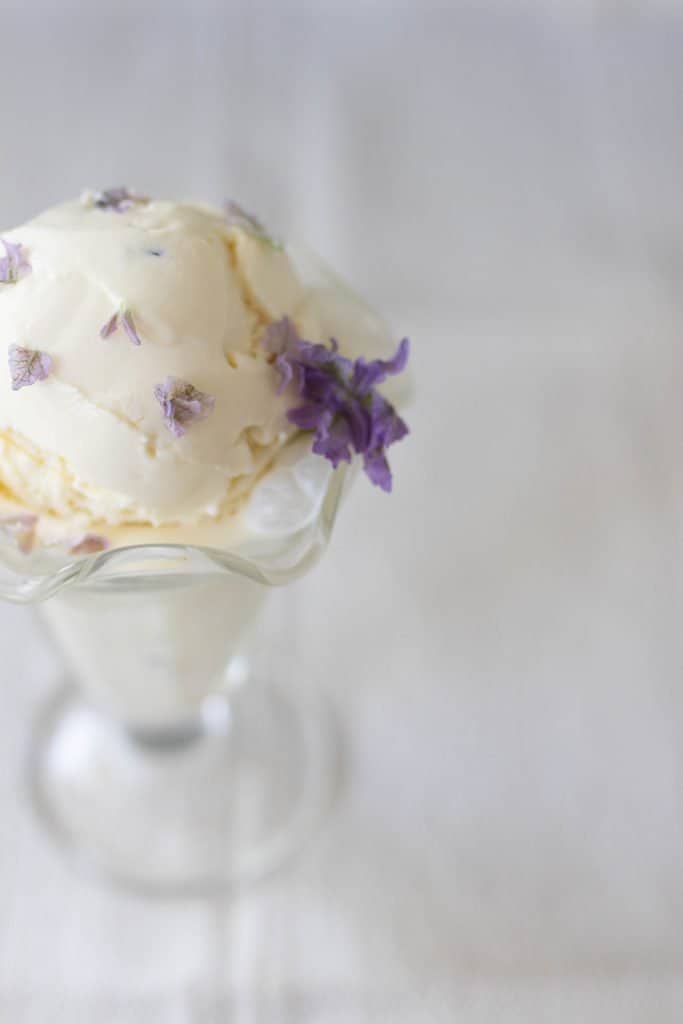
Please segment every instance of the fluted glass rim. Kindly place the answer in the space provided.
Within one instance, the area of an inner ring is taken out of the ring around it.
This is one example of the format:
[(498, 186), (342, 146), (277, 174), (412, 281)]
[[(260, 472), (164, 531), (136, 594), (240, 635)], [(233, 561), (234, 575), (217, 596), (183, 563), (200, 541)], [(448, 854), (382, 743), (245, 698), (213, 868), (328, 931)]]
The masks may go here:
[(46, 601), (65, 589), (75, 587), (97, 589), (139, 587), (144, 579), (166, 587), (188, 583), (194, 577), (198, 579), (222, 574), (239, 575), (266, 586), (280, 586), (300, 578), (314, 566), (329, 543), (341, 501), (354, 474), (353, 467), (341, 466), (331, 474), (316, 516), (303, 527), (278, 539), (271, 550), (260, 554), (245, 553), (239, 547), (225, 548), (179, 543), (153, 543), (125, 545), (87, 556), (74, 556), (64, 552), (58, 565), (53, 564), (48, 571), (41, 562), (41, 551), (26, 555), (19, 554), (11, 541), (0, 545), (0, 599), (14, 603), (31, 604)]

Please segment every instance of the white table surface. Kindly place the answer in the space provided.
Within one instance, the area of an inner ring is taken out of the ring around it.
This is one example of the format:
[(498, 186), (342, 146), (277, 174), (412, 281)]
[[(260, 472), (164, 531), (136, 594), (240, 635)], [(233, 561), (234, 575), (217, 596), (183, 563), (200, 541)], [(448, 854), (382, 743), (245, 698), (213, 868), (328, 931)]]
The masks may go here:
[(0, 726), (0, 1021), (116, 1024), (229, 1020), (333, 1024), (427, 1022), (677, 1022), (683, 1018), (683, 16), (674, 3), (478, 4), (296, 4), (224, 10), (220, 4), (117, 6), (37, 2), (3, 12), (0, 106), (0, 220), (8, 226), (81, 187), (126, 182), (157, 193), (240, 197), (282, 229), (305, 237), (412, 336), (419, 396), (410, 416), (414, 436), (395, 450), (396, 492), (390, 499), (358, 483), (324, 563), (296, 589), (307, 631), (301, 667), (335, 691), (350, 737), (349, 770), (337, 815), (293, 873), (226, 906), (162, 906), (111, 893), (73, 875), (41, 836), (21, 791), (21, 768), (32, 716), (59, 672), (29, 610), (0, 607), (3, 672)]

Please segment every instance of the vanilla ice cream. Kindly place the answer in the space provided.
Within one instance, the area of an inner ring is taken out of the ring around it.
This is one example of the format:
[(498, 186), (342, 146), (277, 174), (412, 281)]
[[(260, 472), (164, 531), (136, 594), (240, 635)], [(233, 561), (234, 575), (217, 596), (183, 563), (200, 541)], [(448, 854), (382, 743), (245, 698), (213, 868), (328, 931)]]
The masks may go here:
[[(222, 212), (198, 205), (157, 201), (136, 205), (121, 214), (77, 200), (60, 205), (4, 237), (21, 245), (31, 270), (0, 287), (0, 342), (48, 352), (53, 366), (49, 378), (32, 387), (12, 391), (8, 382), (0, 388), (0, 481), (7, 492), (36, 513), (116, 526), (127, 523), (181, 524), (226, 514), (293, 431), (284, 418), (285, 402), (274, 394), (273, 372), (258, 342), (266, 324), (287, 312), (294, 316), (305, 295), (284, 252), (227, 224)], [(166, 427), (154, 389), (170, 376), (184, 380), (215, 400), (211, 416), (178, 439)], [(133, 345), (123, 329), (100, 337), (103, 326), (121, 308), (130, 311), (141, 344)]]
[[(109, 207), (89, 195), (57, 206), (19, 228), (0, 234), (6, 253), (0, 286), (0, 349), (4, 344), (15, 376), (0, 374), (0, 511), (36, 514), (44, 540), (96, 529), (115, 544), (154, 541), (183, 540), (225, 544), (249, 522), (241, 514), (258, 481), (273, 469), (297, 429), (287, 420), (287, 397), (278, 394), (276, 373), (261, 340), (268, 325), (286, 314), (310, 339), (326, 341), (335, 333), (348, 354), (384, 354), (390, 341), (383, 324), (329, 275), (322, 281), (305, 280), (291, 255), (240, 218), (205, 204), (138, 199)], [(188, 430), (168, 418), (164, 400), (174, 383), (202, 401)], [(324, 463), (318, 475), (322, 486), (329, 468)]]

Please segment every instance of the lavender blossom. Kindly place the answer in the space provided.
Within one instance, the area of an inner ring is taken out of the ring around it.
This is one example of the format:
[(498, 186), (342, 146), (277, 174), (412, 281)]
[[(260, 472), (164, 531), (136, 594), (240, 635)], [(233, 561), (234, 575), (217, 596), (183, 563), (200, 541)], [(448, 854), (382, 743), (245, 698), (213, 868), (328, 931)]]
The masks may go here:
[(16, 542), (17, 546), (22, 553), (28, 555), (33, 549), (35, 542), (36, 528), (38, 521), (38, 516), (31, 514), (15, 514), (0, 518), (0, 527)]
[(0, 283), (16, 283), (20, 277), (22, 269), (31, 272), (31, 265), (23, 251), (24, 246), (20, 243), (13, 243), (5, 239), (0, 239), (0, 241), (4, 247), (6, 255), (0, 258)]
[(137, 332), (132, 315), (129, 310), (125, 309), (121, 315), (121, 324), (130, 341), (135, 345), (139, 346), (141, 341)]
[(113, 314), (100, 330), (100, 336), (104, 339), (109, 337), (117, 331), (121, 326), (131, 342), (138, 347), (142, 343), (136, 329), (132, 314), (128, 308), (122, 307), (120, 310)]
[(69, 543), (69, 553), (75, 555), (87, 555), (105, 551), (110, 547), (110, 543), (107, 538), (97, 534), (85, 533), (80, 537), (73, 540)]
[(193, 423), (201, 421), (207, 418), (213, 410), (215, 401), (214, 397), (198, 390), (193, 385), (169, 375), (164, 382), (154, 388), (154, 394), (161, 406), (164, 419), (170, 431), (177, 437), (182, 437), (186, 432), (187, 427)]
[(92, 193), (86, 191), (82, 200), (85, 205), (93, 206), (97, 209), (123, 213), (138, 205), (145, 205), (151, 202), (149, 198), (134, 192), (125, 187), (118, 187)]
[(302, 342), (294, 324), (288, 317), (284, 316), (279, 320), (271, 323), (266, 329), (262, 338), (262, 345), (268, 353), (275, 356), (275, 366), (281, 377), (277, 391), (280, 395), (291, 382), (296, 373), (299, 390), (304, 382), (294, 357), (299, 353)]
[(12, 390), (18, 390), (23, 387), (32, 385), (39, 381), (47, 378), (52, 368), (52, 359), (48, 353), (12, 344), (8, 351), (8, 361), (12, 384)]
[(343, 461), (349, 462), (354, 452), (362, 455), (364, 470), (371, 481), (386, 491), (391, 491), (392, 479), (385, 452), (390, 445), (406, 436), (408, 428), (390, 403), (375, 388), (389, 376), (399, 373), (406, 367), (410, 342), (404, 337), (392, 359), (367, 361), (361, 357), (353, 361), (339, 354), (337, 342), (332, 338), (330, 347), (301, 340), (292, 321), (285, 317), (267, 327), (262, 343), (265, 349), (276, 356), (274, 364), (280, 375), (279, 393), (292, 383), (303, 403), (287, 412), (288, 419), (302, 431), (311, 431), (314, 435), (312, 450), (328, 459), (335, 468)]
[(268, 244), (275, 249), (282, 249), (282, 244), (272, 238), (261, 221), (253, 215), (249, 213), (233, 200), (229, 200), (225, 203), (226, 219), (229, 227), (237, 227), (253, 237)]

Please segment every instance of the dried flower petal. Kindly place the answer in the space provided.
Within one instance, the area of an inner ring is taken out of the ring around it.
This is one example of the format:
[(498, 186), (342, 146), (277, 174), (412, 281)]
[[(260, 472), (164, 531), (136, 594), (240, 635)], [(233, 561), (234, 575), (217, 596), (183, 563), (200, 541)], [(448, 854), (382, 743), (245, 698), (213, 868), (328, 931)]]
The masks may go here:
[(119, 213), (125, 212), (137, 205), (147, 205), (150, 201), (149, 197), (138, 194), (125, 187), (117, 187), (101, 191), (91, 192), (85, 192), (81, 198), (84, 205), (103, 210), (107, 210)]
[(24, 554), (30, 554), (33, 549), (35, 542), (36, 527), (38, 522), (38, 516), (29, 513), (5, 516), (0, 519), (0, 528), (8, 534), (16, 543), (20, 551)]
[(373, 484), (388, 492), (392, 491), (392, 477), (389, 465), (384, 450), (380, 448), (364, 455), (363, 467), (366, 474)]
[(107, 338), (117, 330), (119, 319), (119, 312), (115, 312), (111, 317), (102, 327), (100, 330), (100, 337)]
[(13, 243), (5, 239), (0, 239), (0, 241), (4, 247), (6, 255), (0, 259), (0, 283), (16, 283), (20, 276), (22, 270), (31, 271), (31, 264), (24, 254), (22, 243)]
[(405, 337), (400, 343), (394, 356), (389, 360), (375, 360), (367, 362), (361, 357), (355, 361), (352, 385), (357, 394), (369, 394), (372, 389), (385, 380), (387, 376), (396, 374), (403, 371), (407, 363), (409, 351), (409, 340)]
[(12, 384), (12, 390), (17, 390), (47, 378), (52, 368), (52, 358), (47, 353), (13, 344), (8, 349), (8, 361)]
[(75, 555), (84, 555), (96, 553), (107, 550), (110, 546), (110, 542), (105, 536), (87, 533), (69, 543), (69, 553)]
[(260, 220), (248, 212), (233, 200), (229, 200), (225, 203), (226, 219), (229, 227), (237, 227), (253, 237), (268, 244), (275, 249), (281, 249), (282, 245), (270, 235)]
[(121, 324), (130, 341), (135, 345), (139, 346), (141, 342), (140, 338), (137, 332), (131, 312), (127, 308), (122, 312), (121, 319)]
[(169, 429), (176, 437), (182, 437), (186, 432), (186, 428), (193, 423), (201, 421), (207, 418), (213, 410), (215, 401), (214, 397), (198, 390), (192, 385), (180, 379), (169, 376), (164, 382), (154, 388), (154, 394), (161, 406), (164, 418)]
[(301, 340), (294, 324), (288, 317), (284, 316), (279, 320), (268, 325), (262, 337), (262, 346), (271, 354), (276, 356), (275, 366), (280, 374), (281, 378), (277, 393), (281, 394), (291, 382), (296, 368), (287, 356), (298, 351), (298, 346)]
[(363, 455), (364, 470), (371, 481), (386, 491), (391, 490), (392, 480), (385, 449), (408, 434), (408, 427), (388, 401), (375, 389), (387, 376), (401, 372), (406, 367), (409, 351), (409, 340), (403, 338), (392, 359), (367, 361), (360, 357), (354, 362), (339, 354), (337, 342), (332, 338), (330, 347), (301, 340), (292, 321), (284, 318), (267, 327), (262, 340), (265, 349), (276, 357), (274, 366), (280, 375), (279, 393), (293, 382), (303, 404), (288, 411), (288, 419), (300, 429), (314, 432), (312, 451), (325, 457), (336, 467), (343, 461), (351, 461), (353, 451)]
[(117, 331), (120, 326), (134, 345), (139, 346), (141, 341), (136, 329), (132, 315), (129, 309), (123, 306), (120, 310), (113, 314), (111, 318), (104, 324), (100, 330), (100, 337), (107, 338)]

